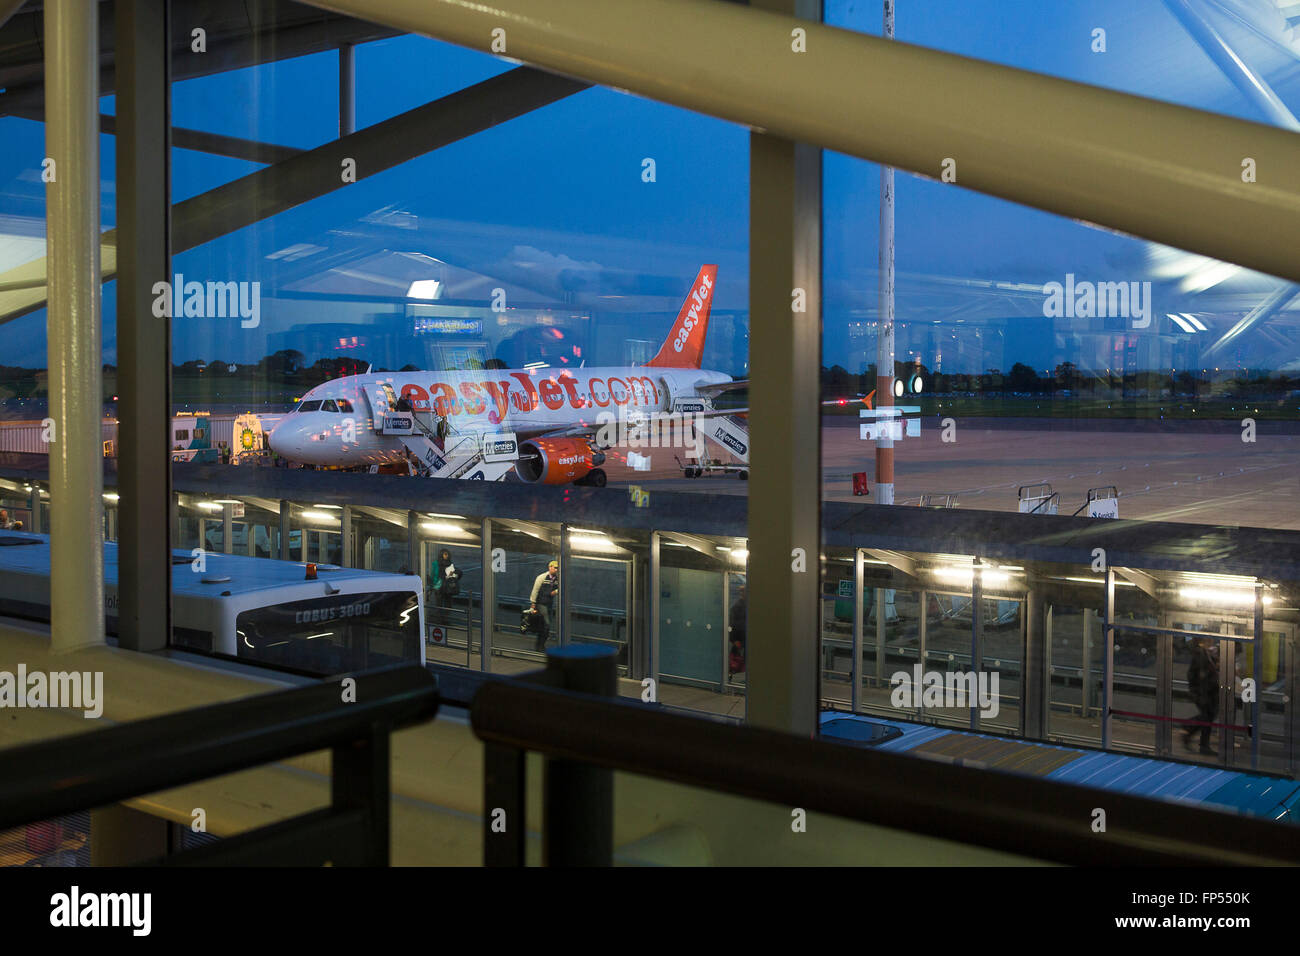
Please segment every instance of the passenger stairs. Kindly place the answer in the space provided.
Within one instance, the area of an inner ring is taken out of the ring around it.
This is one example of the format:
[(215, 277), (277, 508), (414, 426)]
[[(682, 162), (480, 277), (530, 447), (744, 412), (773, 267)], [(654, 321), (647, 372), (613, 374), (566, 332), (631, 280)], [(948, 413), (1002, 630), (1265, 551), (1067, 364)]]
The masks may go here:
[(396, 402), (390, 386), (376, 385), (367, 388), (377, 433), (398, 438), (415, 459), (420, 474), (428, 477), (495, 481), (502, 480), (513, 469), (518, 457), (518, 442), (514, 433), (462, 433), (451, 427), (443, 439), (438, 437), (436, 416), (431, 411), (401, 411), (394, 408)]

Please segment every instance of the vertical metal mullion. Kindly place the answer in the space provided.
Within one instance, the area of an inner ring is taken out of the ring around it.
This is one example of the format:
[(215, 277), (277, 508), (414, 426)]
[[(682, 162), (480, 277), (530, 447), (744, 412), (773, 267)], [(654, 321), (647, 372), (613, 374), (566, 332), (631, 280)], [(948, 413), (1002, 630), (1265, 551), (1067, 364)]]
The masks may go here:
[[(1156, 658), (1156, 712), (1155, 737), (1156, 755), (1161, 756), (1171, 756), (1173, 747), (1172, 719), (1173, 713), (1173, 642), (1172, 635), (1158, 633), (1155, 637), (1157, 651)], [(1160, 627), (1171, 627), (1172, 621), (1168, 613), (1163, 610), (1157, 619)]]
[(341, 547), (340, 564), (343, 568), (352, 568), (354, 563), (352, 551), (353, 547), (352, 508), (350, 504), (342, 505), (340, 524), (340, 543)]
[(161, 650), (169, 643), (171, 611), (172, 488), (170, 454), (171, 363), (171, 319), (153, 316), (154, 283), (172, 280), (170, 250), (170, 57), (168, 0), (120, 0), (115, 6), (117, 263), (118, 442), (119, 646), (142, 651)]
[[(919, 670), (913, 673), (924, 674), (927, 664), (928, 622), (928, 593), (925, 589), (919, 592), (920, 605), (918, 635), (918, 658)], [(922, 694), (917, 693), (918, 688), (914, 686), (913, 693), (916, 713), (918, 717), (924, 717), (924, 703)]]
[(859, 712), (862, 706), (863, 678), (863, 627), (864, 605), (863, 597), (864, 577), (864, 554), (862, 548), (856, 548), (854, 552), (854, 583), (852, 664), (851, 705), (850, 709), (853, 714)]
[(1263, 707), (1262, 703), (1264, 634), (1264, 619), (1263, 588), (1257, 584), (1255, 592), (1253, 630), (1252, 673), (1254, 684), (1254, 700), (1251, 713), (1251, 769), (1258, 769), (1262, 731)]
[(885, 656), (886, 642), (887, 608), (885, 607), (887, 599), (887, 588), (876, 588), (874, 604), (875, 624), (875, 677), (873, 686), (880, 688), (888, 686), (885, 670), (886, 666)]
[(290, 559), (291, 511), (291, 503), (285, 499), (281, 499), (279, 503), (279, 522), (280, 536), (279, 559), (286, 561)]
[(407, 560), (408, 574), (420, 575), (419, 516), (415, 510), (408, 510), (407, 519)]
[[(971, 638), (970, 671), (977, 679), (982, 667), (982, 565), (978, 557), (974, 559), (971, 586)], [(972, 730), (978, 730), (980, 725), (980, 714), (978, 697), (970, 702), (970, 726)]]
[(556, 607), (553, 623), (554, 628), (558, 633), (558, 645), (562, 647), (570, 643), (569, 638), (572, 588), (569, 579), (571, 571), (570, 550), (571, 539), (567, 524), (562, 522), (560, 525), (558, 553), (560, 590), (558, 607)]
[(1111, 746), (1113, 689), (1114, 667), (1115, 624), (1115, 581), (1113, 569), (1107, 567), (1105, 574), (1105, 597), (1103, 626), (1104, 631), (1102, 712), (1102, 750), (1108, 750)]
[[(55, 427), (49, 447), (51, 572), (50, 577), (51, 647), (56, 653), (104, 643), (104, 561), (100, 538), (103, 524), (101, 250), (98, 85), (99, 44), (97, 0), (51, 0), (44, 5), (45, 153), (54, 163), (55, 176), (46, 186), (48, 289), (47, 349), (49, 376), (49, 412)], [(87, 530), (92, 531), (94, 547), (87, 547)]]
[(484, 516), (481, 520), (481, 554), (482, 570), (480, 640), (480, 668), (483, 673), (490, 672), (492, 640), (496, 606), (496, 587), (495, 572), (492, 566), (492, 519)]
[[(820, 448), (822, 150), (756, 131), (750, 136), (750, 194), (749, 275), (751, 412), (751, 460), (748, 515), (747, 716), (756, 725), (808, 735), (816, 732), (819, 695), (818, 620), (821, 513)], [(820, 21), (821, 0), (753, 0), (753, 8)]]
[(650, 534), (648, 576), (648, 599), (646, 603), (649, 618), (647, 631), (648, 639), (648, 655), (646, 676), (651, 679), (655, 694), (655, 699), (658, 700), (660, 653), (660, 638), (661, 540), (660, 532), (652, 530)]
[(721, 672), (720, 691), (725, 691), (730, 682), (729, 669), (730, 625), (730, 572), (724, 567), (722, 574), (722, 615), (721, 638)]

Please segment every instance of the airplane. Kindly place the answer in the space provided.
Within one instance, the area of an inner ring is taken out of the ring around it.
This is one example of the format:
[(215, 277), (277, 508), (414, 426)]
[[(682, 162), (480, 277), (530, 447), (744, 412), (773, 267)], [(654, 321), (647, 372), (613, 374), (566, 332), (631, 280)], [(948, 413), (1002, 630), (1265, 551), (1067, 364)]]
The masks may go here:
[(312, 388), (268, 434), (271, 450), (291, 461), (324, 467), (387, 466), (419, 461), (419, 473), (435, 477), (502, 480), (512, 472), (525, 483), (605, 485), (605, 450), (613, 444), (601, 426), (616, 415), (638, 427), (667, 418), (671, 428), (685, 420), (748, 466), (749, 437), (745, 425), (731, 416), (746, 414), (747, 409), (713, 409), (713, 400), (719, 393), (749, 384), (723, 373), (700, 368), (718, 269), (717, 265), (702, 266), (664, 343), (652, 360), (641, 366), (459, 370), (370, 373), (339, 378)]

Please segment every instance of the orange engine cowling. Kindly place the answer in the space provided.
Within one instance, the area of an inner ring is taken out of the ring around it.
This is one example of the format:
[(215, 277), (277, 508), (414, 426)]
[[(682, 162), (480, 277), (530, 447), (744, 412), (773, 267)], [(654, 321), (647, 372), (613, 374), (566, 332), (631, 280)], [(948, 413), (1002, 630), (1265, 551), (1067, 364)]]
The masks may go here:
[(520, 458), (516, 466), (516, 472), (520, 479), (527, 483), (562, 484), (578, 481), (605, 461), (605, 454), (592, 449), (586, 440), (577, 438), (562, 438), (548, 439), (542, 438), (521, 443), (519, 447)]

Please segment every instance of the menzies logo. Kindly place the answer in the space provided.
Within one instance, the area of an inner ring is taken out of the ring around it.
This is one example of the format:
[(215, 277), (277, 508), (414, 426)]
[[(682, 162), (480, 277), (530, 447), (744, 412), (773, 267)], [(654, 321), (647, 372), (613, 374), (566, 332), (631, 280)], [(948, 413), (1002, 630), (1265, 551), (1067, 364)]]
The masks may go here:
[(720, 427), (715, 430), (715, 437), (721, 442), (743, 457), (747, 453), (747, 449), (745, 445)]
[(710, 295), (712, 283), (711, 277), (706, 272), (701, 278), (700, 282), (693, 291), (690, 302), (690, 307), (686, 317), (677, 333), (674, 343), (674, 349), (678, 352), (682, 351), (691, 332), (699, 320), (699, 312), (705, 305)]

